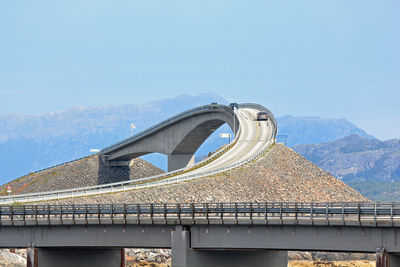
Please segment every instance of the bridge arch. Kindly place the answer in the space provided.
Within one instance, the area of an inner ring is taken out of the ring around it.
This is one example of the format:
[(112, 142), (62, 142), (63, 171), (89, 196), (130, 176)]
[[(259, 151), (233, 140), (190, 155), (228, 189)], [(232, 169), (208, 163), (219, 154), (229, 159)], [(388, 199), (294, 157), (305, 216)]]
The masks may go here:
[(100, 154), (103, 158), (105, 163), (110, 166), (127, 166), (131, 159), (150, 153), (160, 153), (168, 156), (168, 171), (179, 169), (194, 164), (194, 154), (203, 142), (217, 129), (226, 122), (232, 130), (238, 131), (240, 126), (237, 119), (232, 109), (224, 105), (211, 104), (190, 110), (175, 116), (160, 123), (146, 131), (107, 148), (103, 149)]

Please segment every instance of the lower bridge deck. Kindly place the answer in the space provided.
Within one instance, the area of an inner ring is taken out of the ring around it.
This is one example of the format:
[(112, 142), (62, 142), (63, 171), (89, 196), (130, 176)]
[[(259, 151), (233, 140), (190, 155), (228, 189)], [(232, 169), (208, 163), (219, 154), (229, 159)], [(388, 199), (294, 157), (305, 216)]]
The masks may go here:
[(0, 206), (0, 247), (26, 247), (30, 246), (43, 247), (158, 247), (171, 248), (171, 236), (178, 226), (184, 228), (190, 236), (190, 246), (195, 249), (222, 248), (308, 250), (375, 252), (378, 249), (384, 249), (389, 252), (400, 252), (400, 205), (396, 203), (224, 203), (154, 203), (136, 204), (105, 204), (59, 205), (20, 205)]

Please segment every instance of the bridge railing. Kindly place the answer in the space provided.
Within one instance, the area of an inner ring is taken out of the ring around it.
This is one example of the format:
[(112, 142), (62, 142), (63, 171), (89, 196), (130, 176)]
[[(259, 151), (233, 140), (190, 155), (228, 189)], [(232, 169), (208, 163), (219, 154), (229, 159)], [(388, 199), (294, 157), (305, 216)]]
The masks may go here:
[(118, 224), (150, 224), (155, 222), (165, 224), (227, 224), (231, 223), (254, 224), (280, 224), (321, 225), (346, 225), (400, 227), (400, 203), (331, 202), (327, 203), (251, 202), (240, 202), (236, 203), (138, 203), (116, 204), (88, 204), (66, 205), (20, 205), (0, 206), (0, 222), (2, 226), (17, 225), (66, 224), (70, 223), (75, 224), (107, 224), (111, 223)]
[[(90, 196), (100, 194), (119, 192), (131, 190), (150, 188), (156, 186), (172, 184), (184, 181), (201, 178), (213, 175), (239, 167), (254, 160), (264, 153), (272, 143), (268, 141), (263, 148), (257, 153), (242, 161), (225, 167), (210, 171), (200, 173), (183, 175), (178, 175), (187, 171), (186, 168), (177, 170), (173, 172), (158, 175), (150, 177), (113, 183), (108, 184), (61, 190), (35, 193), (20, 194), (12, 196), (0, 197), (0, 204), (5, 204), (19, 202), (27, 202), (53, 200), (58, 199)], [(239, 127), (239, 131), (235, 138), (230, 145), (215, 154), (212, 159), (207, 159), (195, 165), (194, 167), (201, 165), (205, 162), (217, 157), (226, 152), (237, 140), (242, 130)], [(240, 107), (245, 108), (255, 108), (268, 112), (267, 109), (260, 105), (254, 104), (241, 104)], [(270, 121), (272, 122), (272, 126), (275, 127), (276, 122), (271, 112)], [(228, 110), (234, 114), (233, 110), (225, 106), (219, 105), (216, 107), (221, 107)], [(276, 128), (274, 128), (273, 137), (273, 141), (276, 133)], [(215, 109), (215, 106), (210, 105), (206, 106)], [(171, 179), (167, 177), (172, 176)]]

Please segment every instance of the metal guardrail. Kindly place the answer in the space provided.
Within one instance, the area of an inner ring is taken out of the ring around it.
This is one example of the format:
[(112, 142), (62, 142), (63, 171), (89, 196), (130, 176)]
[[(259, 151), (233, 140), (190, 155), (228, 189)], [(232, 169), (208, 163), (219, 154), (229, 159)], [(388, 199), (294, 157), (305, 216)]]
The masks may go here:
[[(216, 170), (194, 174), (189, 174), (178, 177), (166, 178), (169, 176), (175, 176), (183, 172), (188, 169), (180, 169), (176, 171), (150, 177), (108, 184), (69, 189), (53, 191), (15, 195), (13, 196), (0, 197), (0, 204), (8, 204), (18, 202), (28, 202), (53, 200), (68, 198), (91, 196), (100, 194), (120, 192), (132, 190), (149, 188), (162, 185), (166, 185), (205, 177), (236, 168), (253, 161), (266, 151), (272, 142), (269, 141), (260, 152), (242, 161)], [(240, 107), (245, 108), (255, 108), (260, 110), (270, 112), (264, 107), (257, 104), (241, 104)], [(231, 145), (216, 153), (213, 157), (217, 157), (221, 154), (226, 152), (237, 140), (242, 130), (239, 127), (239, 133), (232, 142)], [(272, 126), (276, 125), (275, 119), (271, 113)], [(173, 117), (174, 118), (181, 117), (183, 114), (192, 113), (188, 111)], [(205, 159), (205, 160), (195, 165), (194, 168), (202, 164), (209, 159)], [(233, 112), (229, 107), (218, 105), (217, 107), (223, 107)], [(201, 107), (212, 107), (215, 111), (215, 106), (211, 105)], [(199, 108), (197, 108), (190, 111), (198, 112)], [(124, 141), (124, 142), (128, 142), (132, 141), (131, 138)], [(272, 141), (275, 139), (275, 135), (273, 135)], [(134, 136), (132, 139), (139, 138)], [(273, 132), (276, 133), (276, 127)], [(158, 127), (153, 127), (153, 130)], [(123, 142), (117, 143), (122, 144)], [(171, 120), (166, 120), (170, 122)], [(150, 131), (145, 131), (149, 133)], [(118, 145), (113, 146), (117, 147)]]
[(186, 225), (197, 224), (223, 224), (230, 223), (263, 224), (300, 224), (346, 225), (400, 227), (400, 203), (372, 203), (340, 202), (318, 203), (288, 202), (240, 202), (238, 203), (168, 203), (100, 204), (62, 205), (44, 205), (0, 206), (0, 222), (2, 226), (13, 225), (51, 224), (74, 223), (80, 224), (84, 223), (97, 224), (107, 223), (120, 224), (151, 224), (155, 222), (167, 224), (182, 224)]

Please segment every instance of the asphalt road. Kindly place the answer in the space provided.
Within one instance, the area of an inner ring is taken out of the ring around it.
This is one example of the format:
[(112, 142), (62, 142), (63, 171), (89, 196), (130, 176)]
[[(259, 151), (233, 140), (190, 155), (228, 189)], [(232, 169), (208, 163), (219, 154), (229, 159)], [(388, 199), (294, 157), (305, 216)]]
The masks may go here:
[(273, 129), (270, 121), (257, 121), (256, 118), (259, 110), (245, 108), (247, 109), (238, 109), (236, 112), (237, 117), (240, 122), (241, 127), (237, 142), (233, 147), (218, 158), (210, 163), (187, 173), (163, 180), (163, 181), (174, 180), (182, 176), (186, 176), (192, 174), (200, 174), (205, 172), (214, 171), (248, 159), (262, 151), (273, 143)]

